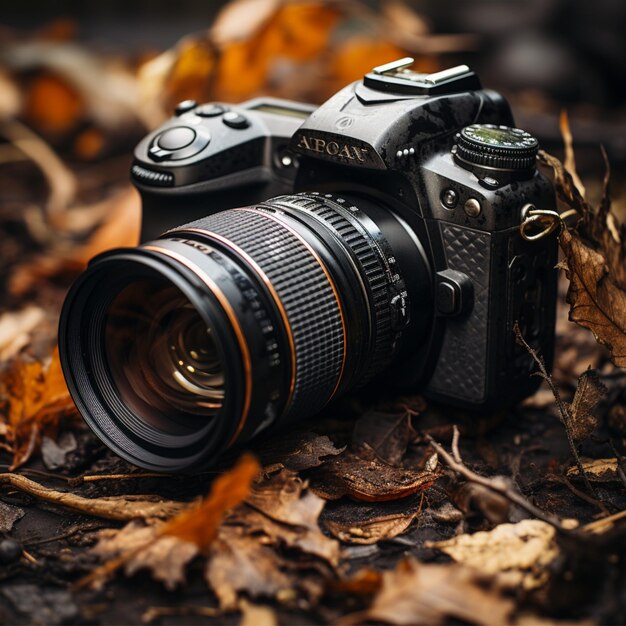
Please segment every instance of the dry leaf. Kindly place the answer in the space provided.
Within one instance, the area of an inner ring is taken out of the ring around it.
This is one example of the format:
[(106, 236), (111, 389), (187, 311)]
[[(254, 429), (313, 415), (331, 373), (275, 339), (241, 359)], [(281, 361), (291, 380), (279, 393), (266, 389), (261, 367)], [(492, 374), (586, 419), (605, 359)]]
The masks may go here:
[[(440, 475), (432, 472), (393, 467), (376, 459), (373, 450), (363, 443), (359, 454), (346, 450), (340, 455), (332, 458), (311, 473), (311, 488), (315, 493), (328, 500), (335, 500), (347, 495), (356, 500), (374, 502), (400, 499), (429, 488)], [(366, 459), (359, 455), (368, 450), (371, 452), (371, 458)]]
[(404, 533), (418, 516), (421, 509), (422, 497), (415, 496), (395, 502), (358, 504), (352, 502), (340, 501), (329, 504), (324, 511), (322, 525), (332, 536), (347, 544), (362, 545), (367, 545), (390, 539)]
[[(586, 201), (574, 178), (556, 157), (540, 152), (541, 161), (552, 169), (559, 203), (567, 209), (573, 209), (580, 218), (574, 229), (564, 229), (559, 238), (560, 245), (565, 257), (562, 265), (570, 282), (567, 294), (567, 301), (570, 305), (569, 319), (592, 331), (598, 342), (607, 346), (613, 361), (619, 367), (626, 367), (626, 229), (617, 220), (611, 211), (609, 184), (610, 171), (607, 161), (603, 197), (599, 207), (595, 208)], [(562, 128), (568, 153), (568, 168), (574, 168), (571, 140), (566, 118), (562, 118)]]
[(502, 575), (499, 581), (512, 589), (520, 587), (527, 591), (542, 587), (548, 580), (550, 573), (550, 566), (559, 553), (555, 538), (555, 528), (541, 521), (527, 519), (515, 524), (500, 524), (490, 531), (459, 535), (446, 541), (436, 542), (427, 542), (427, 547), (435, 548), (445, 553), (457, 562), (472, 567), (486, 575)]
[(469, 624), (488, 625), (508, 623), (515, 604), (502, 596), (492, 577), (488, 577), (468, 567), (458, 564), (447, 565), (421, 564), (411, 558), (399, 563), (395, 569), (383, 572), (381, 589), (374, 598), (371, 606), (364, 612), (349, 616), (341, 622), (348, 624), (359, 624), (373, 621), (402, 626), (447, 624), (454, 620)]
[(45, 318), (45, 311), (39, 307), (30, 305), (19, 311), (4, 313), (0, 318), (0, 362), (8, 360), (14, 357), (19, 353), (21, 349), (28, 345), (31, 333)]
[(82, 586), (102, 583), (111, 574), (123, 566), (128, 576), (143, 568), (149, 569), (154, 577), (172, 589), (183, 581), (185, 567), (197, 554), (207, 551), (217, 536), (219, 527), (226, 512), (240, 503), (247, 496), (252, 481), (261, 469), (251, 455), (243, 455), (234, 468), (218, 477), (212, 485), (210, 494), (201, 502), (190, 505), (179, 504), (184, 509), (167, 522), (143, 526), (133, 522), (112, 537), (110, 531), (104, 531), (101, 535), (101, 541), (93, 550), (95, 554), (106, 560), (105, 564), (95, 570), (78, 584)]
[[(244, 505), (231, 513), (220, 528), (218, 538), (212, 547), (206, 570), (207, 581), (216, 594), (223, 609), (230, 609), (236, 606), (240, 594), (244, 593), (251, 597), (265, 597), (288, 603), (296, 598), (296, 589), (311, 601), (321, 596), (327, 579), (332, 578), (340, 556), (339, 544), (325, 536), (319, 529), (318, 519), (325, 502), (307, 490), (307, 484), (292, 472), (284, 470), (254, 486)], [(305, 576), (299, 576), (304, 571), (309, 573)]]
[[(105, 217), (101, 223), (85, 244), (57, 251), (50, 251), (17, 268), (9, 279), (9, 292), (15, 296), (22, 296), (36, 288), (40, 281), (47, 281), (59, 276), (74, 276), (81, 272), (92, 258), (103, 251), (117, 247), (136, 246), (139, 240), (141, 217), (140, 197), (136, 190), (128, 187), (106, 200), (88, 209)], [(84, 210), (74, 208), (71, 212)], [(68, 220), (68, 213), (63, 217)]]
[(232, 470), (218, 477), (212, 485), (210, 494), (206, 499), (184, 511), (167, 523), (162, 529), (162, 534), (169, 535), (194, 544), (202, 551), (206, 551), (216, 536), (221, 521), (224, 514), (244, 500), (249, 494), (252, 482), (261, 469), (257, 461), (246, 453)]
[(600, 379), (597, 371), (588, 369), (579, 377), (575, 394), (572, 402), (568, 408), (571, 430), (574, 441), (579, 442), (587, 438), (597, 426), (597, 418), (591, 412), (602, 398), (606, 395), (607, 389)]
[(69, 394), (62, 372), (57, 350), (56, 348), (49, 362), (44, 364), (27, 356), (18, 356), (0, 376), (0, 399), (4, 407), (2, 416), (5, 428), (0, 434), (6, 441), (5, 447), (13, 454), (12, 469), (18, 467), (27, 461), (40, 443), (42, 435), (55, 433), (62, 418), (77, 414), (74, 404)]
[(274, 611), (271, 607), (252, 604), (246, 601), (242, 601), (240, 604), (240, 608), (242, 612), (242, 618), (238, 626), (278, 626), (278, 620)]
[(279, 437), (268, 437), (254, 448), (259, 457), (266, 473), (285, 468), (294, 471), (300, 471), (320, 466), (330, 457), (340, 454), (346, 447), (337, 448), (327, 435), (320, 436), (309, 431), (287, 431)]
[(10, 533), (15, 522), (23, 517), (25, 513), (24, 509), (2, 502), (0, 499), (0, 533)]
[(198, 547), (192, 543), (173, 537), (160, 535), (161, 527), (152, 525), (146, 525), (139, 521), (131, 521), (128, 525), (111, 536), (109, 531), (102, 531), (98, 544), (92, 549), (92, 553), (102, 559), (107, 561), (118, 558), (126, 553), (133, 552), (133, 557), (126, 561), (124, 569), (126, 575), (131, 576), (143, 568), (149, 569), (156, 580), (163, 582), (168, 589), (172, 590), (185, 580), (185, 567), (199, 552)]
[[(606, 483), (607, 482), (621, 482), (618, 472), (618, 462), (616, 458), (588, 459), (581, 459), (584, 471), (588, 479), (592, 482)], [(567, 476), (572, 477), (578, 477), (580, 474), (578, 467), (575, 465), (567, 469)]]
[(371, 411), (366, 413), (356, 421), (352, 435), (352, 449), (358, 451), (365, 444), (371, 448), (379, 459), (390, 465), (399, 466), (410, 443), (416, 441), (417, 435), (411, 423), (411, 413), (385, 413), (377, 411)]

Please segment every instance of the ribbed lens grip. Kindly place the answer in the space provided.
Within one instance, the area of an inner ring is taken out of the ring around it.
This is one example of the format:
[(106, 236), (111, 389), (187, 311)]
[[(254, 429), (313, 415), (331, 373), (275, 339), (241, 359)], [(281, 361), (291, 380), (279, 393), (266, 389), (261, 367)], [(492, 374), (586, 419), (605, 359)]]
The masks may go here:
[[(340, 378), (344, 362), (344, 330), (341, 310), (333, 287), (321, 263), (303, 240), (283, 224), (253, 207), (218, 213), (185, 225), (167, 234), (172, 237), (178, 231), (203, 231), (210, 241), (212, 233), (231, 242), (251, 257), (270, 281), (286, 313), (295, 351), (295, 383), (287, 411), (293, 415), (311, 414), (321, 409), (332, 395)], [(219, 239), (213, 238), (219, 247)]]
[(392, 356), (391, 346), (393, 339), (387, 276), (381, 260), (374, 250), (370, 235), (362, 233), (355, 223), (356, 219), (349, 215), (345, 207), (341, 204), (342, 200), (327, 195), (309, 194), (304, 193), (296, 195), (283, 196), (271, 199), (271, 206), (292, 207), (311, 214), (324, 223), (326, 227), (336, 234), (346, 248), (351, 251), (355, 258), (360, 271), (369, 288), (369, 298), (373, 322), (372, 327), (373, 349), (368, 360), (368, 365), (359, 383), (365, 383), (388, 364)]

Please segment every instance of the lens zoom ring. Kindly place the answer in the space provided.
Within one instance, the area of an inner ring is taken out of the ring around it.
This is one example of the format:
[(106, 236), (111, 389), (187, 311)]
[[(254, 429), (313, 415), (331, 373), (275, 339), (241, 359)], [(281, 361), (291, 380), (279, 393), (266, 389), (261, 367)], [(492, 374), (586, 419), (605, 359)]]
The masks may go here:
[(354, 253), (362, 270), (362, 274), (370, 288), (371, 305), (373, 313), (374, 348), (366, 370), (361, 381), (365, 382), (386, 366), (392, 357), (391, 345), (393, 338), (387, 276), (382, 262), (379, 256), (374, 250), (374, 244), (367, 241), (366, 237), (341, 213), (340, 205), (329, 198), (311, 194), (300, 194), (293, 196), (282, 196), (272, 200), (272, 205), (290, 206), (313, 214), (330, 226), (337, 234), (345, 245)]
[(286, 227), (270, 218), (248, 210), (244, 209), (218, 213), (186, 225), (176, 230), (197, 229), (209, 231), (227, 239), (247, 253), (258, 265), (269, 279), (279, 297), (288, 319), (294, 343), (296, 370), (294, 391), (288, 413), (293, 414), (311, 414), (321, 409), (330, 397), (341, 375), (344, 357), (344, 338), (341, 312), (331, 284), (320, 264), (299, 238)]

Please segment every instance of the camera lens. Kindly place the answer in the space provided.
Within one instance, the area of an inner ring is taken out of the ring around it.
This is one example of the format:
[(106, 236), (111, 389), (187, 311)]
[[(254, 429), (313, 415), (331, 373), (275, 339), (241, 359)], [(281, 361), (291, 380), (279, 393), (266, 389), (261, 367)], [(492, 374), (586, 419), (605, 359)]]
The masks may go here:
[(72, 396), (89, 425), (103, 441), (124, 458), (142, 467), (163, 471), (182, 471), (209, 465), (221, 451), (260, 432), (317, 413), (335, 396), (365, 383), (417, 345), (428, 326), (430, 314), (430, 272), (421, 245), (411, 230), (389, 208), (364, 197), (312, 193), (277, 197), (255, 206), (223, 211), (170, 231), (159, 239), (135, 248), (113, 251), (97, 257), (70, 290), (61, 315), (59, 341), (62, 364)]
[(213, 335), (213, 329), (206, 324), (189, 300), (177, 289), (163, 280), (139, 280), (127, 286), (113, 299), (106, 314), (105, 337), (105, 354), (113, 382), (120, 394), (122, 402), (147, 421), (166, 423), (164, 415), (171, 421), (184, 416), (197, 416), (201, 420), (214, 418), (223, 405), (225, 391), (223, 366)]

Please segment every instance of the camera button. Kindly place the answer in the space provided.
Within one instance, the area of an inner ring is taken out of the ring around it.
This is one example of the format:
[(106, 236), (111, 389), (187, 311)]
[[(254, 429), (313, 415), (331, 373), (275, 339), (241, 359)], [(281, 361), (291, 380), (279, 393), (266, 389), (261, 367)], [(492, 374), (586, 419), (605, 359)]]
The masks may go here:
[(224, 124), (232, 128), (237, 129), (243, 129), (247, 128), (250, 124), (249, 120), (244, 116), (240, 114), (233, 111), (224, 114), (222, 120)]
[(206, 104), (200, 106), (195, 109), (195, 114), (201, 117), (216, 117), (222, 115), (229, 110), (224, 106), (216, 104)]
[(192, 143), (196, 137), (196, 132), (191, 128), (182, 126), (169, 129), (157, 136), (156, 143), (160, 149), (171, 151), (175, 151), (186, 147)]
[(178, 103), (175, 108), (175, 115), (180, 116), (192, 110), (197, 107), (198, 103), (194, 100), (185, 100)]

